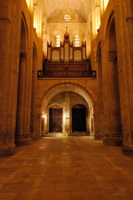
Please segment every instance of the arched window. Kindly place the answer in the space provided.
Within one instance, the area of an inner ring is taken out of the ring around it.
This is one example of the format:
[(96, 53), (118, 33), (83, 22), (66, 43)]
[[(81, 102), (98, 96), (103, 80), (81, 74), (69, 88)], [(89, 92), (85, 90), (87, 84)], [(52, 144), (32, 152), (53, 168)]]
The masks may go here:
[(56, 47), (60, 47), (60, 43), (61, 39), (60, 35), (56, 35), (55, 40), (55, 45)]
[(74, 35), (73, 38), (73, 43), (74, 47), (79, 47), (80, 46), (79, 35)]

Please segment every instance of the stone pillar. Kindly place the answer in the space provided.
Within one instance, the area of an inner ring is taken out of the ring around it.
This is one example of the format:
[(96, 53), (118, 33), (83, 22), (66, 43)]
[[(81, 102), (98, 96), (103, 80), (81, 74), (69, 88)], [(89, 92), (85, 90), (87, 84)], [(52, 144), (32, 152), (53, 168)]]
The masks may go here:
[(18, 22), (16, 7), (14, 5), (14, 1), (11, 1), (7, 0), (6, 2), (4, 1), (0, 1), (0, 38), (1, 43), (0, 46), (0, 156), (6, 156), (15, 154), (15, 142), (14, 144), (15, 136), (15, 131), (16, 109), (16, 97), (17, 79), (17, 54), (14, 53), (17, 52), (18, 45), (17, 47), (17, 42), (18, 36), (17, 38), (19, 23), (17, 28), (16, 23), (17, 22)]
[(44, 133), (47, 135), (49, 132), (49, 109), (48, 112), (46, 115), (46, 117), (44, 127)]
[(18, 98), (18, 103), (17, 114), (16, 131), (16, 145), (28, 145), (31, 141), (30, 132), (25, 132), (26, 128), (25, 127), (25, 113), (26, 107), (25, 109), (26, 93), (26, 66), (27, 68), (26, 59), (26, 53), (21, 53), (20, 56), (20, 60), (19, 77), (19, 81)]
[(107, 55), (108, 62), (106, 63), (107, 65), (107, 72), (106, 77), (108, 80), (108, 85), (106, 85), (106, 93), (103, 94), (105, 95), (104, 102), (105, 120), (105, 133), (103, 139), (103, 143), (107, 145), (121, 145), (122, 142), (120, 132), (120, 125), (121, 127), (120, 120), (120, 112), (119, 105), (120, 107), (119, 96), (119, 90), (117, 82), (118, 77), (117, 76), (117, 72), (115, 71), (117, 66), (115, 66), (116, 51), (113, 52), (108, 52), (108, 57)]
[(97, 139), (102, 139), (104, 131), (104, 114), (103, 99), (103, 74), (102, 76), (103, 70), (103, 65), (102, 67), (103, 58), (102, 60), (103, 53), (101, 53), (103, 49), (104, 43), (104, 42), (103, 40), (99, 46), (98, 52), (97, 55), (97, 66), (98, 72), (97, 70), (98, 82), (98, 103), (94, 104), (98, 106), (97, 110), (98, 109), (95, 113), (95, 114), (97, 113), (98, 114), (97, 118), (97, 122), (96, 127), (98, 127), (98, 130)]
[[(91, 119), (91, 135), (94, 135), (95, 137), (94, 124), (94, 116), (92, 114)], [(96, 137), (95, 138), (96, 140)]]
[[(34, 126), (34, 140), (39, 140), (41, 137), (41, 121), (42, 117), (41, 112), (41, 105), (37, 103), (36, 106), (36, 110), (34, 122), (35, 123)], [(47, 125), (48, 118), (47, 120), (48, 116), (46, 114), (46, 118), (44, 126), (44, 134), (46, 134), (48, 129), (48, 123)]]
[(30, 130), (32, 137), (33, 140), (34, 138), (34, 136), (35, 132), (34, 134), (35, 128), (35, 112), (36, 108), (35, 103), (35, 99), (36, 85), (36, 80), (37, 74), (35, 69), (33, 69), (32, 72), (32, 84), (31, 99), (31, 109), (30, 124)]
[(65, 125), (64, 123), (65, 127), (64, 134), (67, 135), (71, 134), (70, 133), (70, 94), (71, 93), (67, 92), (65, 94), (65, 109), (64, 110), (65, 114), (64, 112), (65, 118)]
[(124, 87), (124, 91), (122, 91), (125, 98), (126, 97), (127, 97), (127, 101), (126, 101), (122, 104), (126, 103), (127, 104), (125, 107), (124, 106), (122, 111), (123, 113), (123, 142), (122, 147), (123, 153), (129, 155), (133, 155), (133, 82), (132, 84), (133, 76), (133, 1), (131, 0), (127, 0), (125, 1), (121, 1), (122, 11), (122, 23), (123, 27), (122, 27), (124, 36), (122, 35), (124, 39), (124, 47), (121, 47), (122, 50), (122, 48), (126, 49), (125, 54), (123, 57), (125, 60), (122, 62), (125, 64), (124, 69), (121, 70), (121, 74), (125, 69), (125, 76), (123, 82), (125, 81), (127, 85), (127, 88)]
[(44, 121), (44, 136), (46, 133), (46, 136), (49, 132), (48, 127), (49, 113), (45, 113), (44, 116), (45, 116)]
[(86, 110), (86, 131), (87, 135), (90, 135), (90, 112), (89, 108), (87, 109)]

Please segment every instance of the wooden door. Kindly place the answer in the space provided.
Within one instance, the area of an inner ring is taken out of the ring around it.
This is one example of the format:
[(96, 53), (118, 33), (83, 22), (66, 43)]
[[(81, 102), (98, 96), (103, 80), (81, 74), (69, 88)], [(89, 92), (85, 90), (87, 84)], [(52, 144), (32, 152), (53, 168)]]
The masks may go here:
[(63, 109), (59, 109), (51, 108), (49, 111), (49, 132), (52, 132), (50, 133), (54, 132), (58, 133), (56, 132), (62, 132), (62, 121)]

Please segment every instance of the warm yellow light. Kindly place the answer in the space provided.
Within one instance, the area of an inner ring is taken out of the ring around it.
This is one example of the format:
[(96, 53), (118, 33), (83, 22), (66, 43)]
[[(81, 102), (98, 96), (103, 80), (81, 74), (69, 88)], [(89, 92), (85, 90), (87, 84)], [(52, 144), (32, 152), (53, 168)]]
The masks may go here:
[(42, 1), (37, 1), (34, 3), (33, 14), (33, 26), (36, 32), (38, 37), (41, 38), (42, 36)]
[(47, 117), (44, 115), (42, 115), (42, 118), (46, 119)]
[(26, 1), (28, 8), (30, 4), (30, 0), (26, 0)]
[(101, 22), (100, 17), (100, 7), (97, 7), (96, 10), (96, 31), (97, 33), (100, 27)]
[(33, 26), (37, 33), (38, 31), (38, 9), (37, 4), (34, 4), (34, 8), (33, 19)]
[(105, 10), (108, 4), (109, 0), (104, 0), (104, 10)]

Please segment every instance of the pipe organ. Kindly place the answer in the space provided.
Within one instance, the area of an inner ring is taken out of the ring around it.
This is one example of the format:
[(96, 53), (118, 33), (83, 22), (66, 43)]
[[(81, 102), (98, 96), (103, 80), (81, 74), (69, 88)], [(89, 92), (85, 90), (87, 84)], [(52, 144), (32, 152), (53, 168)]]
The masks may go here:
[(96, 77), (96, 71), (92, 71), (91, 68), (91, 66), (89, 60), (86, 59), (86, 42), (82, 42), (82, 45), (77, 47), (78, 46), (74, 46), (73, 42), (70, 42), (68, 33), (66, 30), (66, 32), (64, 35), (64, 41), (60, 43), (59, 47), (52, 46), (52, 42), (47, 42), (47, 58), (44, 62), (43, 71), (38, 71), (38, 77)]

